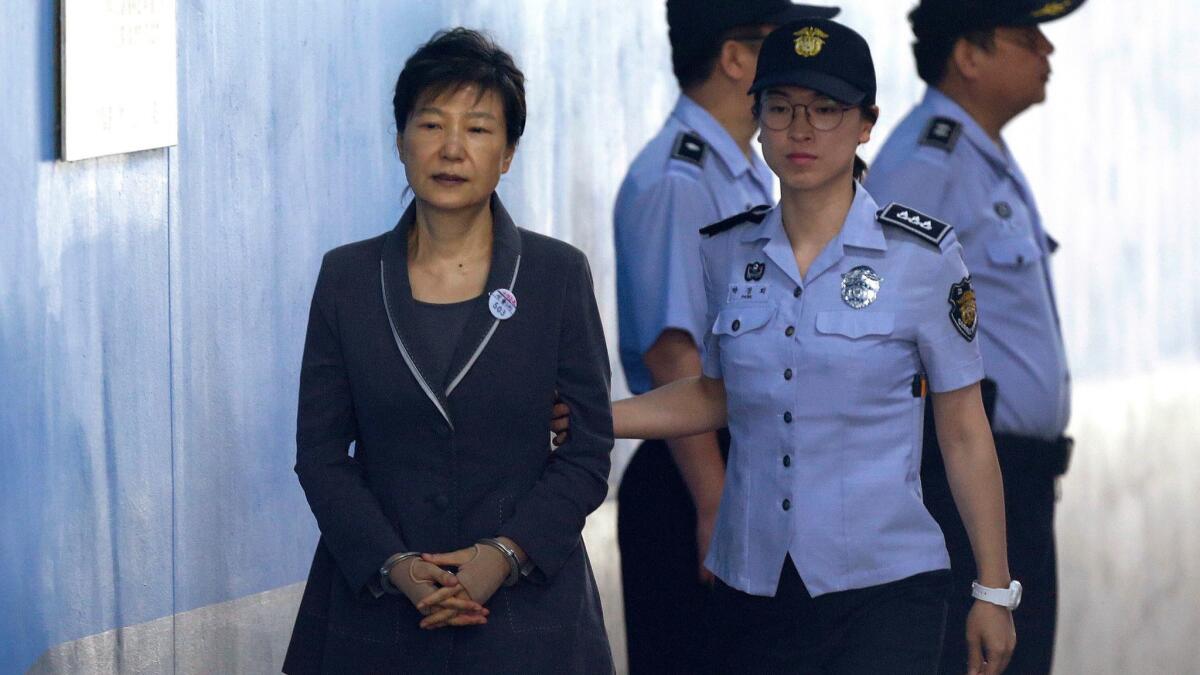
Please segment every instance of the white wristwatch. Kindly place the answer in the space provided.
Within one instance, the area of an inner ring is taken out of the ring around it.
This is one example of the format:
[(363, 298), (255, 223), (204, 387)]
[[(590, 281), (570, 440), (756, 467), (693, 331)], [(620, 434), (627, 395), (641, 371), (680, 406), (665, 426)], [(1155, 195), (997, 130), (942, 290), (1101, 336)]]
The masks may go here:
[(977, 599), (1013, 610), (1019, 606), (1022, 595), (1022, 586), (1019, 581), (1013, 580), (1007, 588), (993, 588), (984, 586), (976, 582), (972, 582), (972, 596)]

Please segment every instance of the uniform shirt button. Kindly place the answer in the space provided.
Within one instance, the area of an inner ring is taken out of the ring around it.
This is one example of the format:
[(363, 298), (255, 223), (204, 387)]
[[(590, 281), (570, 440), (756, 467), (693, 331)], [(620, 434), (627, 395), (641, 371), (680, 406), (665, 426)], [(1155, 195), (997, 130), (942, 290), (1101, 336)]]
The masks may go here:
[(791, 412), (787, 410), (783, 416), (784, 422), (790, 424), (793, 420), (793, 416)]
[(782, 507), (784, 511), (786, 511), (790, 510), (791, 504), (790, 500), (788, 499), (784, 499), (782, 503)]
[(789, 368), (784, 371), (784, 379), (789, 381), (793, 378), (793, 373), (792, 369)]
[(794, 326), (788, 326), (785, 331), (785, 335), (788, 337), (792, 337), (795, 333), (795, 329)]
[(734, 332), (738, 331), (740, 329), (741, 323), (740, 325), (740, 320), (735, 319), (732, 324), (731, 327)]
[(790, 455), (785, 455), (783, 458), (783, 466), (786, 468), (791, 466), (791, 460)]
[(793, 294), (794, 298), (798, 298), (802, 295), (803, 289), (799, 287), (798, 287), (794, 289)]

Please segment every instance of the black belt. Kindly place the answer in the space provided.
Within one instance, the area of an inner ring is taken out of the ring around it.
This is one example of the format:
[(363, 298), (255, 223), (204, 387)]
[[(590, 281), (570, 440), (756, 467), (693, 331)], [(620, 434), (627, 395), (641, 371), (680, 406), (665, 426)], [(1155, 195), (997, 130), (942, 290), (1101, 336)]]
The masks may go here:
[(1065, 474), (1068, 470), (1073, 452), (1074, 443), (1072, 437), (1062, 436), (1050, 441), (1041, 439), (1004, 433), (998, 433), (994, 435), (997, 452), (1005, 460), (1016, 461), (1036, 467), (1056, 477)]

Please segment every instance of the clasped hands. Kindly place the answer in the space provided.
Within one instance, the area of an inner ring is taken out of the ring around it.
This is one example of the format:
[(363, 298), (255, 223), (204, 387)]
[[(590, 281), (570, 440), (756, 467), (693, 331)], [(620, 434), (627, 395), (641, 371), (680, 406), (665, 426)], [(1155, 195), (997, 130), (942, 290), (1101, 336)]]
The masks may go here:
[[(422, 554), (420, 558), (409, 558), (394, 566), (389, 573), (389, 579), (413, 604), (423, 616), (419, 627), (430, 630), (447, 627), (469, 626), (486, 624), (489, 610), (484, 606), (509, 575), (509, 564), (503, 553), (489, 546), (476, 545), (448, 553)], [(451, 572), (447, 567), (456, 567), (458, 572)]]

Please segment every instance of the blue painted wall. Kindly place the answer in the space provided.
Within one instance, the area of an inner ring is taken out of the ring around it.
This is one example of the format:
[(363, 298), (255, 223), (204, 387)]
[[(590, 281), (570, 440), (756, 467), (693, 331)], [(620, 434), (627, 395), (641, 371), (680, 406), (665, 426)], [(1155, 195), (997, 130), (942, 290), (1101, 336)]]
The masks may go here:
[[(404, 178), (395, 152), (390, 90), (404, 59), (437, 28), (462, 23), (490, 28), (530, 74), (531, 134), (501, 188), (526, 226), (567, 236), (593, 255), (603, 302), (612, 306), (608, 215), (612, 193), (630, 157), (653, 132), (673, 95), (659, 3), (637, 8), (526, 3), (519, 12), (498, 2), (178, 2), (179, 145), (171, 148), (70, 163), (57, 162), (57, 0), (0, 2), (0, 80), (6, 101), (0, 119), (0, 517), (0, 674), (26, 669), (54, 646), (303, 581), (317, 534), (292, 470), (296, 384), (309, 300), (321, 256), (328, 248), (390, 229), (399, 215)], [(149, 672), (179, 664), (176, 653), (198, 649), (168, 621), (169, 640), (131, 649), (145, 635), (135, 632), (75, 660), (87, 667)], [(619, 139), (587, 133), (612, 112), (569, 97), (583, 81), (559, 82), (537, 74), (570, 67), (610, 98), (637, 88), (647, 107), (629, 115)], [(646, 42), (653, 57), (621, 67), (622, 56)], [(238, 670), (278, 667), (245, 656)], [(592, 29), (620, 24), (624, 39)], [(290, 626), (292, 615), (275, 619), (273, 635)], [(211, 653), (236, 647), (207, 645)]]

